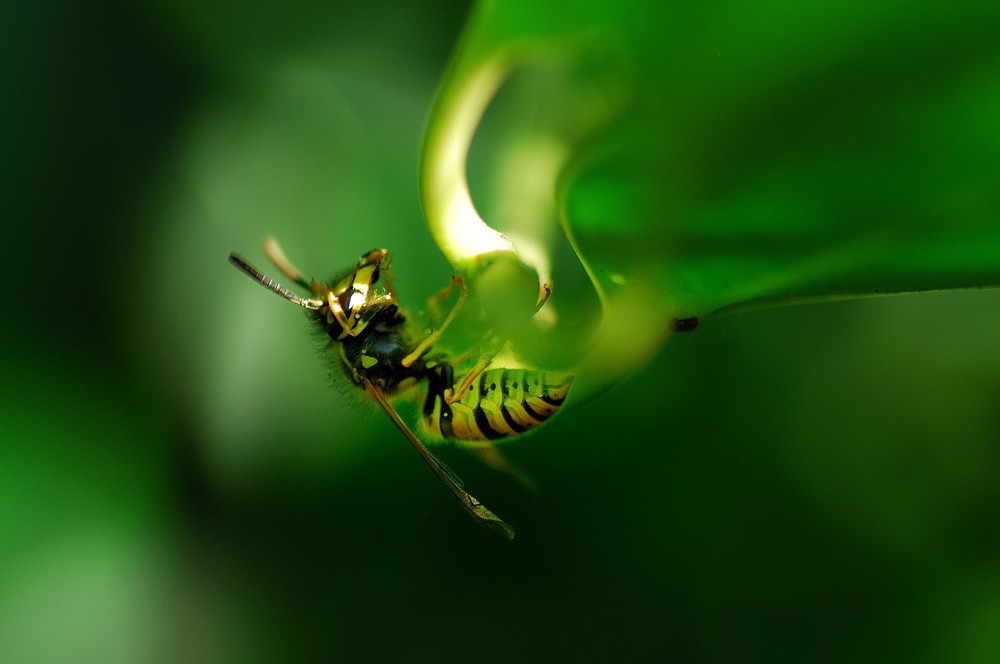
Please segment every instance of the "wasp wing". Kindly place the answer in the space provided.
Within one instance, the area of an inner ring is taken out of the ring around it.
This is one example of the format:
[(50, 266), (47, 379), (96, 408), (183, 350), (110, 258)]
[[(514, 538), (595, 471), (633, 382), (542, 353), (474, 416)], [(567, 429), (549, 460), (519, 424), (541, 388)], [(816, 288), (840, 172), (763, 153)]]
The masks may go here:
[(367, 380), (363, 380), (365, 388), (379, 406), (405, 436), (431, 470), (469, 514), (484, 528), (504, 540), (511, 540), (514, 536), (513, 528), (494, 514), (474, 497), (464, 490), (460, 478), (435, 456), (428, 449), (399, 416), (381, 389)]

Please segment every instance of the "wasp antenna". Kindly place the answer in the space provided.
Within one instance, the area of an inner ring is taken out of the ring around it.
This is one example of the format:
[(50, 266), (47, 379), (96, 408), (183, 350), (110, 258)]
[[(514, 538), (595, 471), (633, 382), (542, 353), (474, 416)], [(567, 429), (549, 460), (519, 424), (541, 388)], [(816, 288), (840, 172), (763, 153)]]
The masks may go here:
[(324, 302), (321, 300), (303, 298), (293, 293), (260, 272), (235, 253), (229, 255), (229, 261), (267, 289), (296, 304), (305, 308), (313, 310), (318, 310), (324, 306)]
[(263, 241), (263, 246), (265, 253), (271, 262), (283, 273), (300, 285), (308, 289), (312, 288), (310, 282), (305, 279), (300, 272), (291, 262), (287, 257), (277, 240), (273, 236), (269, 236)]

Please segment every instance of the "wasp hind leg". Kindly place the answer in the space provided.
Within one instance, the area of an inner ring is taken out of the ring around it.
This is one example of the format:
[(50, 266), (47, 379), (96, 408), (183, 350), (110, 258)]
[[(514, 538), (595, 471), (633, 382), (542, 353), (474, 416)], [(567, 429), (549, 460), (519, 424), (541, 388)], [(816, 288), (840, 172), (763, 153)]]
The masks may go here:
[(446, 393), (445, 399), (448, 404), (454, 403), (461, 400), (471, 387), (475, 381), (491, 364), (494, 358), (499, 351), (499, 346), (497, 349), (482, 356), (473, 367), (462, 379), (457, 385), (452, 385)]

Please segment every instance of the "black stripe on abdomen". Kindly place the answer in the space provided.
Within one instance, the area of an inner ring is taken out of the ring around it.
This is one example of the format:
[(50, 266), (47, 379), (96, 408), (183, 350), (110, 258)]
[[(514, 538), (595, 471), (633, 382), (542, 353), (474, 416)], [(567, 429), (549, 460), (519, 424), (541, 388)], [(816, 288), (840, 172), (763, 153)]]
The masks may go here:
[(515, 433), (522, 433), (528, 430), (530, 428), (517, 422), (513, 417), (505, 405), (501, 403), (500, 407), (500, 411), (504, 421)]
[(487, 439), (494, 440), (505, 437), (503, 433), (496, 431), (491, 425), (485, 412), (480, 406), (474, 409), (474, 418), (478, 429)]
[(525, 399), (521, 404), (525, 411), (530, 417), (534, 419), (540, 423), (546, 420), (550, 416), (546, 415), (540, 414), (532, 408)]
[(543, 395), (538, 397), (544, 402), (552, 406), (557, 408), (561, 406), (564, 402), (566, 398), (554, 398), (547, 395)]

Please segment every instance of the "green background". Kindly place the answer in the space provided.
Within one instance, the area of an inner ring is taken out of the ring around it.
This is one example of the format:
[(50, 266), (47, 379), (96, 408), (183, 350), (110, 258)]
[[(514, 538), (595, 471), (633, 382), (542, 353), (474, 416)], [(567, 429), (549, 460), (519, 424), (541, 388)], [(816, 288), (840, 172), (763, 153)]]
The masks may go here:
[[(440, 452), (476, 495), (519, 530), (511, 545), (492, 540), (455, 507), (390, 424), (329, 375), (300, 311), (249, 282), (224, 260), (233, 249), (261, 265), (260, 239), (274, 233), (304, 271), (327, 277), (377, 245), (393, 249), (400, 297), (416, 304), (446, 283), (451, 271), (422, 223), (416, 186), (421, 131), (468, 7), (462, 3), (369, 3), (364, 8), (308, 1), (283, 10), (264, 2), (63, 2), (8, 2), (3, 28), (3, 174), (5, 303), (0, 414), (0, 660), (16, 662), (561, 661), (633, 660), (731, 662), (982, 662), (1000, 657), (1000, 345), (1000, 293), (983, 290), (754, 311), (706, 320), (695, 333), (678, 336), (627, 379), (508, 448), (510, 457), (539, 481), (537, 494), (483, 468), (459, 449)], [(936, 137), (930, 113), (923, 130)]]

